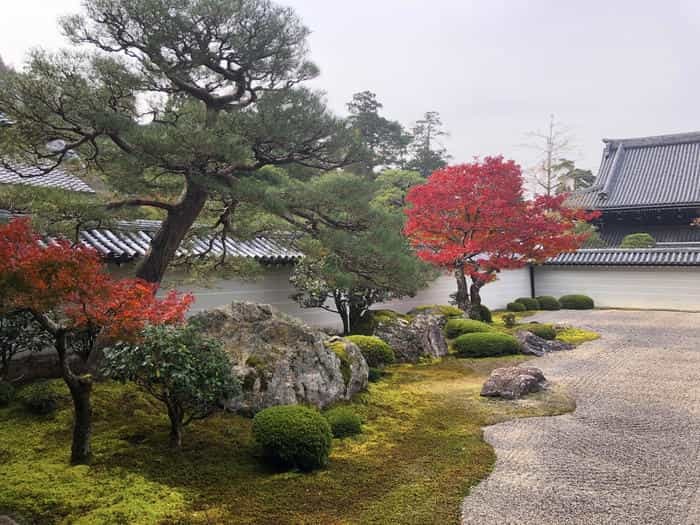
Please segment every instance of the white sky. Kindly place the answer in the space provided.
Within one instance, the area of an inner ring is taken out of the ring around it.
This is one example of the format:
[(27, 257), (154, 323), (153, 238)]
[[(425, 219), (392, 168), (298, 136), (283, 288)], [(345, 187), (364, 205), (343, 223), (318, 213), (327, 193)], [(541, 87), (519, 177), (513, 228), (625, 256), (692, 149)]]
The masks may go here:
[[(697, 95), (700, 85), (700, 0), (357, 0), (288, 0), (312, 30), (312, 56), (323, 72), (313, 84), (325, 90), (332, 107), (340, 113), (354, 92), (369, 90), (376, 92), (387, 116), (409, 125), (427, 110), (438, 110), (451, 136), (445, 141), (455, 161), (469, 161), (472, 157), (500, 153), (527, 166), (532, 164), (532, 151), (522, 147), (528, 131), (545, 128), (550, 112), (571, 129), (576, 145), (573, 155), (582, 167), (597, 170), (602, 137), (625, 137), (700, 130), (700, 106)], [(19, 67), (30, 47), (58, 48), (65, 44), (56, 25), (57, 16), (79, 10), (81, 0), (0, 0), (0, 54), (7, 63)]]

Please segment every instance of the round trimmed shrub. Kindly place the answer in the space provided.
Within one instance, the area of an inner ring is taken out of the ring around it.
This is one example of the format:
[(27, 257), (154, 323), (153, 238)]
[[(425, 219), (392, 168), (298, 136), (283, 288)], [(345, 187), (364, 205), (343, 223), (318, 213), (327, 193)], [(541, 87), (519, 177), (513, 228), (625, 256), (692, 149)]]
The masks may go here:
[(508, 303), (506, 307), (508, 311), (515, 312), (524, 312), (526, 309), (525, 305), (519, 302), (510, 302), (512, 303)]
[(493, 322), (492, 315), (492, 314), (489, 308), (482, 304), (479, 307), (480, 319), (482, 322), (489, 323), (489, 324)]
[(523, 328), (537, 336), (544, 339), (549, 340), (554, 340), (557, 334), (553, 326), (549, 324), (531, 323), (524, 326)]
[(6, 406), (14, 399), (15, 395), (15, 390), (12, 384), (4, 381), (0, 381), (0, 407)]
[(376, 368), (395, 362), (395, 356), (394, 352), (388, 344), (378, 337), (374, 336), (357, 335), (347, 336), (347, 339), (358, 346), (369, 367)]
[(253, 433), (256, 440), (262, 447), (265, 454), (272, 463), (289, 468), (297, 468), (303, 471), (309, 471), (323, 467), (327, 464), (332, 442), (331, 428), (327, 420), (316, 410), (298, 405), (285, 405), (267, 408), (256, 414), (253, 420)]
[(323, 414), (330, 425), (333, 437), (338, 438), (342, 438), (358, 434), (362, 432), (362, 422), (360, 417), (351, 409), (347, 407), (339, 407), (328, 410)]
[(513, 302), (519, 303), (524, 305), (526, 310), (530, 311), (539, 310), (540, 308), (539, 302), (535, 298), (527, 297), (520, 297)]
[(654, 237), (647, 233), (635, 233), (625, 236), (622, 240), (620, 246), (622, 248), (630, 249), (641, 248), (653, 248), (656, 243)]
[(39, 415), (45, 415), (54, 412), (58, 407), (59, 401), (64, 397), (57, 387), (57, 386), (48, 381), (42, 381), (23, 387), (20, 391), (17, 397), (21, 404), (28, 412)]
[(541, 310), (547, 310), (551, 311), (558, 310), (562, 307), (561, 306), (556, 298), (552, 296), (539, 296), (536, 298), (539, 304)]
[(520, 347), (519, 343), (515, 337), (502, 333), (494, 332), (489, 333), (471, 333), (460, 336), (453, 341), (453, 346), (459, 356), (472, 358), (479, 357), (488, 357), (515, 354), (520, 351)]
[(559, 298), (559, 303), (563, 309), (576, 309), (574, 310), (593, 309), (594, 307), (594, 303), (593, 299), (585, 295), (579, 294), (573, 294), (571, 295), (566, 295)]
[(448, 338), (454, 338), (464, 334), (480, 332), (488, 332), (492, 330), (490, 326), (483, 322), (469, 319), (449, 319), (444, 328), (445, 334)]

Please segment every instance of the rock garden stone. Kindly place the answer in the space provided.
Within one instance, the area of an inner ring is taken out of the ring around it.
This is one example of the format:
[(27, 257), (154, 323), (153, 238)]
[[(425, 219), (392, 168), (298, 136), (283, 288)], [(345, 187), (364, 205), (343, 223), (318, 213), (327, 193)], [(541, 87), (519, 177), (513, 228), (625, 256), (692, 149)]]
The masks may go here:
[(233, 369), (243, 386), (241, 394), (225, 403), (227, 409), (246, 414), (252, 414), (271, 406), (289, 404), (308, 404), (323, 408), (335, 402), (348, 399), (356, 393), (366, 388), (368, 377), (368, 366), (358, 347), (354, 344), (341, 338), (334, 338), (318, 330), (313, 329), (298, 320), (275, 311), (268, 305), (240, 302), (235, 302), (225, 307), (196, 314), (190, 321), (198, 325), (210, 336), (220, 341), (231, 357), (234, 364)]
[(378, 321), (374, 330), (374, 335), (385, 341), (394, 351), (397, 361), (415, 363), (419, 361), (421, 357), (438, 358), (447, 355), (448, 351), (447, 344), (443, 331), (447, 317), (441, 316), (420, 314), (413, 317), (398, 316), (393, 318), (383, 318)]
[(534, 367), (506, 367), (493, 370), (482, 388), (481, 395), (487, 397), (498, 397), (506, 399), (518, 399), (526, 394), (537, 392), (546, 387), (546, 380), (541, 370)]
[(527, 355), (542, 356), (550, 352), (569, 350), (573, 349), (574, 345), (560, 341), (554, 340), (546, 340), (526, 330), (520, 330), (515, 333), (515, 336), (521, 346), (521, 352)]

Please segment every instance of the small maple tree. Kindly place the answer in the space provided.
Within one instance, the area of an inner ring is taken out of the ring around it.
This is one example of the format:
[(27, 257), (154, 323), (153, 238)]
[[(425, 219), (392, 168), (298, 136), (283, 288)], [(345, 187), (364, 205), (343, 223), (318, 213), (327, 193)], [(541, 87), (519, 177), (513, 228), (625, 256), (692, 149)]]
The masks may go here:
[(404, 231), (421, 259), (454, 272), (458, 287), (455, 299), (458, 306), (473, 318), (480, 318), (480, 288), (494, 280), (501, 270), (520, 268), (530, 263), (537, 263), (560, 253), (578, 249), (587, 238), (587, 234), (577, 233), (574, 229), (577, 222), (591, 220), (596, 214), (562, 206), (567, 195), (540, 196), (532, 200), (524, 199), (523, 180), (520, 168), (516, 163), (498, 156), (438, 170), (433, 173), (425, 184), (412, 188), (405, 199), (409, 205), (406, 210), (407, 220)]
[(145, 326), (184, 322), (184, 314), (193, 300), (192, 295), (180, 295), (173, 291), (162, 298), (155, 297), (156, 285), (136, 279), (117, 279), (109, 274), (96, 251), (61, 240), (43, 241), (32, 229), (28, 220), (16, 219), (5, 225), (0, 225), (0, 315), (9, 315), (19, 312), (29, 313), (49, 336), (58, 355), (63, 378), (71, 393), (75, 410), (71, 462), (84, 463), (90, 459), (91, 410), (90, 397), (92, 379), (88, 372), (88, 360), (94, 349), (100, 345), (120, 340), (135, 341)]

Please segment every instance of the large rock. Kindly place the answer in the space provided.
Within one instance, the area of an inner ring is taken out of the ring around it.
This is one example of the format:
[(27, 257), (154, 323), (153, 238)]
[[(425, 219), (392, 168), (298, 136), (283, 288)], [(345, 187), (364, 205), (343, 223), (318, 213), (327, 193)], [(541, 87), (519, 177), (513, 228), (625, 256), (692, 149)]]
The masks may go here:
[(507, 399), (517, 399), (527, 394), (539, 391), (546, 387), (546, 380), (541, 370), (533, 367), (506, 367), (493, 370), (482, 388), (481, 395), (488, 397), (499, 397)]
[(570, 350), (574, 348), (574, 345), (560, 341), (554, 340), (546, 340), (526, 330), (520, 330), (515, 333), (515, 336), (518, 340), (521, 346), (521, 352), (527, 355), (542, 356), (547, 353), (557, 351)]
[(358, 347), (345, 339), (333, 338), (290, 317), (272, 310), (269, 305), (235, 302), (226, 307), (197, 314), (190, 321), (199, 325), (209, 335), (221, 341), (234, 362), (234, 371), (242, 384), (242, 394), (226, 402), (227, 409), (251, 415), (268, 406), (303, 403), (322, 408), (337, 401), (345, 400), (367, 387), (368, 367)]
[(438, 358), (448, 354), (448, 349), (443, 330), (446, 321), (446, 317), (420, 314), (414, 317), (404, 316), (383, 316), (378, 320), (374, 329), (374, 335), (382, 339), (393, 348), (398, 362), (409, 362), (414, 363), (419, 361), (421, 357)]

